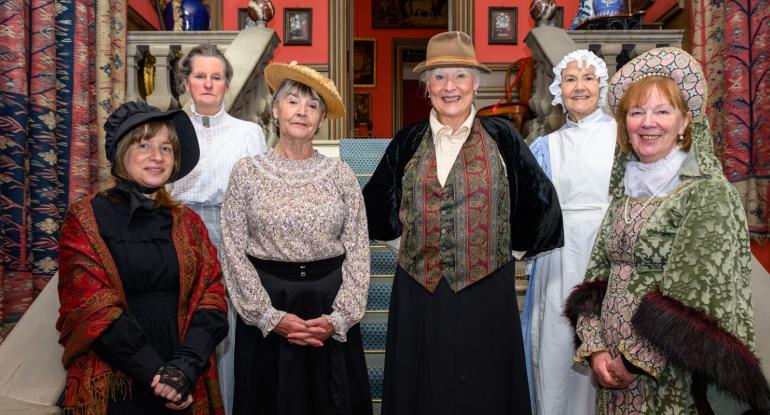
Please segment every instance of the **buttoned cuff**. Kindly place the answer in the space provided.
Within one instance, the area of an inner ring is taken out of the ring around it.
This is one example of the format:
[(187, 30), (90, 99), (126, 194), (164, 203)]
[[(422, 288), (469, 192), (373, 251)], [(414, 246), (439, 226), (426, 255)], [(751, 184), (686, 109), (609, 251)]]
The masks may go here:
[(321, 315), (326, 318), (334, 328), (335, 334), (331, 338), (340, 342), (346, 342), (346, 336), (349, 326), (345, 320), (339, 312), (335, 311), (330, 315)]
[(270, 332), (275, 328), (280, 321), (286, 314), (286, 312), (278, 310), (271, 306), (260, 316), (256, 322), (256, 325), (262, 333), (263, 337), (267, 337)]

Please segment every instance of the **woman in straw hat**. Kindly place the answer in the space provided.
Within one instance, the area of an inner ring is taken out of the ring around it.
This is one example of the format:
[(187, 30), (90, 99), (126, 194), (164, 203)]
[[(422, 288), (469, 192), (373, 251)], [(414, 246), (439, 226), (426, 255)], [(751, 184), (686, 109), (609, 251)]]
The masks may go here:
[(142, 102), (126, 102), (110, 115), (104, 126), (106, 134), (105, 150), (118, 184), (104, 192), (74, 204), (69, 208), (61, 233), (59, 294), (61, 306), (57, 326), (64, 349), (63, 363), (68, 372), (63, 405), (65, 414), (177, 414), (186, 409), (192, 414), (223, 414), (213, 350), (227, 333), (226, 307), (219, 263), (203, 222), (193, 211), (173, 200), (163, 186), (190, 173), (198, 161), (199, 151), (194, 126), (182, 110), (163, 112)]
[(428, 43), (426, 60), (416, 67), (433, 107), (429, 119), (399, 131), (364, 190), (371, 239), (401, 240), (389, 314), (383, 398), (383, 414), (530, 414), (530, 403), (516, 298), (513, 255), (531, 255), (560, 246), (563, 238), (559, 205), (554, 189), (511, 123), (495, 118), (476, 117), (473, 98), (480, 82), (480, 73), (490, 71), (476, 60), (470, 36), (459, 31), (437, 34)]
[(630, 61), (611, 78), (609, 98), (618, 123), (616, 156), (610, 181), (611, 203), (598, 234), (583, 284), (577, 287), (568, 298), (565, 313), (572, 322), (579, 340), (574, 361), (591, 367), (599, 385), (597, 414), (706, 414), (767, 413), (770, 408), (770, 390), (752, 351), (754, 338), (751, 303), (750, 256), (746, 220), (738, 194), (724, 176), (720, 164), (712, 152), (712, 138), (705, 118), (706, 86), (699, 64), (687, 53), (674, 47), (651, 50)]
[(562, 313), (563, 304), (572, 289), (582, 282), (597, 232), (609, 203), (608, 188), (614, 152), (617, 126), (613, 118), (602, 110), (606, 103), (608, 73), (604, 61), (588, 50), (576, 50), (569, 53), (553, 68), (555, 78), (549, 89), (554, 97), (552, 105), (561, 104), (567, 114), (566, 122), (559, 130), (535, 140), (530, 147), (538, 162), (554, 183), (563, 214), (565, 239), (564, 247), (536, 256), (532, 269), (523, 319), (526, 327), (524, 338), (528, 352), (531, 383), (537, 413), (543, 415), (586, 415), (595, 413), (595, 392), (590, 369), (574, 364), (571, 357), (574, 352), (574, 332)]
[(234, 414), (371, 414), (372, 409), (359, 322), (365, 311), (369, 278), (369, 258), (366, 215), (359, 185), (351, 169), (343, 162), (324, 157), (312, 148), (312, 140), (325, 117), (336, 118), (344, 116), (344, 106), (333, 82), (312, 69), (294, 63), (271, 63), (265, 70), (266, 80), (273, 91), (272, 115), (279, 132), (279, 143), (265, 154), (241, 159), (233, 169), (222, 209), (223, 262), (226, 285), (238, 317), (236, 324)]

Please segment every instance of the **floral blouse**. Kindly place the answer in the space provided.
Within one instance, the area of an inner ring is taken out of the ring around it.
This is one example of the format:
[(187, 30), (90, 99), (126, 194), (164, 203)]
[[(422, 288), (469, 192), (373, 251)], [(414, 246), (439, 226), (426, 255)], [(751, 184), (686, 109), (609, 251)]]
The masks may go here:
[(345, 342), (347, 330), (362, 318), (365, 310), (369, 280), (369, 243), (366, 217), (361, 190), (354, 174), (348, 165), (340, 161), (327, 158), (317, 152), (311, 157), (303, 160), (287, 160), (271, 149), (268, 153), (241, 159), (233, 169), (222, 209), (222, 258), (226, 285), (235, 309), (245, 322), (257, 326), (266, 337), (286, 313), (275, 309), (248, 256), (270, 260), (290, 262), (306, 262), (334, 257), (345, 254), (342, 270), (343, 281), (333, 304), (333, 312), (327, 317), (335, 330), (334, 339)]

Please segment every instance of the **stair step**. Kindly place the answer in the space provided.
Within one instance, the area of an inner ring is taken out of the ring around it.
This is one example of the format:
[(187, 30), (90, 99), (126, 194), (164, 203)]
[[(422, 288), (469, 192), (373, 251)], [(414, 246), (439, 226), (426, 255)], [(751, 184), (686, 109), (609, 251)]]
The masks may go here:
[(370, 245), (370, 259), (371, 257), (370, 274), (373, 276), (388, 276), (392, 277), (396, 268), (396, 254), (387, 247), (383, 245)]
[(384, 362), (384, 354), (379, 353), (377, 354), (366, 354), (366, 360), (371, 394), (373, 401), (381, 402), (383, 386)]
[(369, 139), (365, 140), (355, 139), (342, 139), (339, 146), (340, 158), (350, 165), (351, 169), (356, 173), (370, 173), (374, 171), (379, 163), (387, 147), (391, 141), (390, 139)]
[(361, 322), (361, 326), (363, 346), (365, 351), (384, 351), (386, 342), (387, 326), (388, 317), (387, 313), (377, 313), (367, 312)]
[(372, 278), (370, 281), (368, 295), (367, 310), (376, 311), (387, 312), (389, 308), (393, 278)]

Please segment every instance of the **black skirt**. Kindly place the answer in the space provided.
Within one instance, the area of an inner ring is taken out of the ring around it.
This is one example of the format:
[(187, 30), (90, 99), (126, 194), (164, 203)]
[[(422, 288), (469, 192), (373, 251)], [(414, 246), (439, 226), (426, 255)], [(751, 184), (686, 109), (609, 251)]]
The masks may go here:
[[(177, 316), (179, 292), (165, 292), (147, 293), (126, 298), (131, 312), (148, 336), (150, 344), (164, 362), (169, 361), (179, 346), (179, 336)], [(164, 415), (179, 414), (180, 412), (165, 407), (166, 399), (155, 396), (149, 385), (137, 385), (135, 381), (126, 397), (119, 393), (109, 399), (107, 413), (111, 415)]]
[[(246, 324), (239, 316), (236, 324), (234, 414), (265, 415), (368, 415), (373, 412), (359, 324), (348, 329), (346, 343), (339, 342), (329, 337), (321, 348), (293, 345), (283, 337), (273, 332), (264, 338), (257, 327)], [(276, 309), (295, 314), (306, 320), (332, 313), (332, 305), (342, 282), (341, 266), (344, 256), (305, 263), (290, 263), (250, 258), (258, 273), (261, 282)]]
[(515, 415), (531, 413), (521, 330), (516, 300), (513, 260), (484, 279), (456, 293), (452, 291), (443, 278), (434, 294), (428, 291), (401, 268), (397, 267), (391, 299), (387, 336), (383, 393), (383, 415), (457, 415), (474, 414)]

